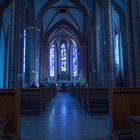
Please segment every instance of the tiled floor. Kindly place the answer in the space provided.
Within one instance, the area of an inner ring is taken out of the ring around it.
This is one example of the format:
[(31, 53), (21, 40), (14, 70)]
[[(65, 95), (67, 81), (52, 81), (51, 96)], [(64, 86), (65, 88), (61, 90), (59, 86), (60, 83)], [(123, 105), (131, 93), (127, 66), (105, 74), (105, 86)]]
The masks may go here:
[(50, 103), (46, 108), (44, 112), (42, 113), (40, 117), (21, 117), (21, 140), (110, 140), (109, 135), (109, 116), (91, 116), (88, 114), (82, 109), (80, 107), (76, 100), (68, 93), (58, 93), (56, 96)]

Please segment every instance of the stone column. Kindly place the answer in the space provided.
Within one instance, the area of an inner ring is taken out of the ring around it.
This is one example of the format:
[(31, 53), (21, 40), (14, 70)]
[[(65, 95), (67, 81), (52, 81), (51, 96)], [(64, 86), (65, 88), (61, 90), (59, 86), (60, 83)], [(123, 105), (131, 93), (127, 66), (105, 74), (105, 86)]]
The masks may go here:
[(84, 26), (83, 24), (84, 28), (83, 39), (82, 44), (83, 44), (80, 53), (82, 50), (82, 53), (80, 54), (82, 57), (82, 68), (83, 72), (82, 70), (85, 79), (88, 81), (89, 75), (88, 76), (89, 72), (89, 69), (87, 69), (88, 63), (88, 48), (87, 43), (88, 45), (87, 38), (87, 31), (88, 25), (86, 21), (84, 21)]
[(88, 39), (87, 37), (88, 41), (88, 49), (87, 47), (88, 51), (87, 59), (88, 61), (87, 65), (88, 69), (87, 67), (88, 74), (88, 77), (89, 85), (94, 86), (95, 86), (96, 81), (94, 80), (96, 79), (94, 73), (93, 74), (93, 69), (95, 69), (95, 57), (96, 59), (95, 54), (94, 48), (95, 50), (94, 41), (94, 30), (93, 23), (93, 19), (91, 19), (89, 25), (89, 27), (87, 29)]
[(140, 14), (139, 0), (125, 0), (126, 14), (126, 27), (127, 43), (128, 53), (128, 57), (129, 79), (129, 86), (133, 87), (134, 86), (140, 86), (140, 60), (139, 62), (140, 56), (140, 46), (139, 48), (140, 42)]
[(12, 0), (11, 9), (11, 24), (10, 37), (11, 35), (10, 44), (10, 48), (9, 52), (10, 50), (9, 56), (10, 54), (9, 59), (9, 76), (8, 83), (8, 87), (10, 87), (10, 88), (14, 86), (13, 71), (14, 71), (13, 68), (13, 63), (12, 65), (13, 61), (13, 54), (14, 40), (14, 34), (15, 28), (14, 30), (15, 26), (15, 2), (16, 1)]
[(131, 0), (132, 4), (131, 2), (132, 12), (131, 11), (132, 15), (132, 21), (133, 37), (133, 42), (134, 54), (135, 64), (136, 80), (136, 86), (138, 86), (139, 88), (140, 84), (140, 18), (139, 11), (140, 7), (137, 6), (139, 6), (138, 4), (139, 0)]
[(102, 3), (98, 0), (96, 0), (93, 5), (93, 8), (94, 12), (93, 10), (94, 20), (93, 18), (94, 26), (93, 24), (94, 28), (93, 26), (94, 32), (94, 38), (93, 36), (94, 44), (94, 53), (95, 51), (94, 55), (95, 67), (93, 67), (93, 71), (92, 71), (94, 76), (95, 82), (95, 86), (99, 87), (97, 86), (100, 86), (101, 88), (102, 84), (101, 75), (103, 75), (102, 72), (104, 71), (101, 71), (101, 63), (102, 65), (101, 58), (101, 40), (100, 42), (101, 34), (101, 10), (100, 12), (99, 7), (100, 5), (98, 4)]
[(81, 42), (83, 41), (81, 40), (80, 39), (81, 43), (80, 41), (81, 44), (79, 44), (78, 49), (78, 74), (79, 76), (80, 71), (83, 71), (83, 47), (84, 47), (82, 43)]
[(12, 1), (11, 9), (12, 7), (12, 11), (11, 28), (11, 39), (10, 52), (9, 63), (10, 61), (9, 70), (9, 87), (21, 87), (22, 83), (21, 83), (22, 81), (21, 80), (23, 75), (22, 74), (22, 56), (21, 51), (22, 53), (22, 47), (23, 33), (22, 27), (24, 26), (22, 22), (23, 13), (23, 8), (19, 1), (15, 0)]
[(30, 40), (31, 48), (30, 57), (29, 57), (31, 61), (29, 62), (33, 64), (30, 66), (30, 85), (33, 81), (37, 86), (39, 86), (40, 78), (39, 80), (39, 75), (40, 69), (39, 71), (40, 59), (40, 48), (43, 47), (41, 37), (42, 39), (41, 33), (42, 33), (40, 29), (40, 27), (35, 26), (30, 33), (31, 33), (33, 38)]
[(113, 25), (112, 20), (113, 22), (112, 17), (112, 5), (111, 0), (102, 0), (102, 25), (103, 23), (102, 30), (103, 34), (101, 35), (103, 35), (102, 42), (102, 55), (104, 55), (100, 57), (102, 57), (103, 65), (101, 66), (103, 71), (104, 71), (103, 80), (104, 81), (103, 86), (107, 87), (111, 87), (114, 86), (114, 67), (115, 69), (114, 64), (114, 53), (113, 49), (114, 51), (113, 36)]

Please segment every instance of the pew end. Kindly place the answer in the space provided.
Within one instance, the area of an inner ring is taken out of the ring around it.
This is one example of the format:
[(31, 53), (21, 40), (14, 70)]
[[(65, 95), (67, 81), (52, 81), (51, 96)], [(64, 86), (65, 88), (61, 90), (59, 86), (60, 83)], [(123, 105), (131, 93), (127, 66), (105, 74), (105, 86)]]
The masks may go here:
[(140, 89), (136, 88), (114, 88), (109, 90), (110, 92), (110, 111), (111, 118), (110, 125), (111, 133), (113, 136), (114, 137), (120, 139), (120, 137), (124, 136), (128, 136), (132, 138), (132, 135), (131, 128), (130, 124), (128, 120), (128, 117), (132, 115), (140, 115), (140, 108), (139, 110), (140, 104)]
[(19, 133), (20, 127), (20, 119), (19, 121), (20, 117), (20, 113), (19, 115), (20, 109), (20, 89), (0, 89), (0, 117), (4, 118), (9, 122), (5, 125), (4, 132), (4, 137), (6, 134), (9, 138), (13, 138), (13, 136), (15, 140), (19, 140), (20, 131)]

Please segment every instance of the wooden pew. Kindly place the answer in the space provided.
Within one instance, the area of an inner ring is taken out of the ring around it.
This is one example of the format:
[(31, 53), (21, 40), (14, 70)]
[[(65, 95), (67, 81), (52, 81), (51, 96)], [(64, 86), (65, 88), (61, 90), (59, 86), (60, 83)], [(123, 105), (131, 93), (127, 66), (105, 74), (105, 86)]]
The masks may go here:
[(3, 131), (4, 131), (4, 127), (8, 122), (6, 119), (2, 118), (0, 118), (0, 140), (2, 140), (3, 136), (4, 136)]
[(76, 98), (76, 99), (81, 105), (80, 95), (84, 88), (82, 87), (71, 87), (70, 92), (72, 96)]
[(55, 88), (51, 87), (47, 87), (49, 88), (42, 88), (43, 104), (43, 110), (45, 107), (55, 95), (56, 93), (56, 92)]
[(133, 140), (140, 140), (140, 116), (129, 116), (129, 118), (128, 119), (131, 125), (131, 129), (133, 136)]
[(101, 88), (85, 87), (79, 88), (77, 87), (73, 87), (75, 88), (71, 88), (71, 93), (75, 98), (76, 96), (76, 98), (82, 107), (87, 110), (90, 114), (108, 114), (109, 112), (109, 103), (108, 92), (108, 88)]
[(113, 137), (117, 137), (118, 138), (122, 136), (120, 135), (126, 134), (126, 135), (130, 133), (131, 131), (130, 126), (130, 122), (129, 124), (128, 118), (129, 116), (140, 115), (140, 88), (112, 88), (114, 89), (110, 89), (110, 105), (111, 123), (111, 132)]
[(41, 111), (42, 113), (43, 108), (43, 104), (42, 89), (40, 88), (28, 88), (26, 89), (21, 89), (21, 102), (20, 106), (21, 110), (21, 115), (40, 115)]
[(101, 115), (105, 114), (105, 115), (109, 114), (109, 99), (108, 92), (108, 88), (98, 88), (88, 87), (86, 91), (85, 90), (85, 94), (88, 94), (85, 97), (85, 103), (87, 107), (88, 112), (91, 114), (103, 114)]
[(19, 123), (20, 125), (19, 121), (20, 113), (19, 115), (20, 109), (20, 91), (18, 88), (17, 90), (13, 89), (0, 89), (0, 117), (3, 118), (4, 118), (9, 122), (5, 125), (4, 130), (5, 137), (14, 137), (15, 140), (19, 140)]
[(56, 93), (55, 88), (49, 87), (51, 88), (32, 88), (22, 89), (21, 92), (21, 114), (24, 115), (40, 115), (42, 111), (43, 111), (45, 107), (49, 102), (55, 94)]

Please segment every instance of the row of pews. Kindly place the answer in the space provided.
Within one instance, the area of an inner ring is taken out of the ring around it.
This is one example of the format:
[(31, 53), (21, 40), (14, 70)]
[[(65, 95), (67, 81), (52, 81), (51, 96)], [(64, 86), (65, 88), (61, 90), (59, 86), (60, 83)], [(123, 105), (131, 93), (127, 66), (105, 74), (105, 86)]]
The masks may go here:
[(99, 115), (104, 114), (109, 114), (109, 104), (108, 89), (106, 88), (96, 88), (84, 87), (86, 88), (82, 87), (83, 88), (74, 87), (76, 88), (71, 88), (71, 92), (72, 96), (74, 96), (81, 106), (82, 108), (88, 111), (88, 113), (93, 114)]
[(0, 92), (0, 140), (19, 140), (20, 138), (19, 132), (20, 130), (20, 115), (40, 115), (42, 111), (43, 111), (45, 107), (54, 96), (55, 96), (56, 92), (54, 88), (32, 88), (30, 89), (1, 89)]
[(31, 89), (27, 88), (29, 89), (21, 89), (21, 94), (20, 107), (20, 111), (21, 115), (40, 115), (40, 114), (44, 109), (45, 107), (53, 97), (53, 95), (54, 97), (56, 93), (55, 89), (56, 90), (55, 88), (29, 88)]
[[(127, 136), (130, 138), (133, 132), (133, 135), (133, 140), (140, 140), (140, 88), (99, 88), (87, 87), (83, 88), (73, 87), (75, 88), (71, 88), (71, 92), (72, 96), (74, 96), (81, 106), (91, 114), (109, 114), (111, 119), (110, 123), (110, 127), (111, 135), (112, 136), (114, 140), (120, 140), (124, 137)], [(132, 123), (132, 119), (131, 120), (128, 118), (134, 118), (136, 117), (137, 119), (137, 124), (135, 120), (135, 130), (134, 127), (134, 123)], [(131, 128), (133, 128), (133, 131), (132, 130)]]
[[(109, 114), (111, 117), (110, 126), (111, 134), (113, 138), (118, 140), (125, 135), (132, 133), (131, 129), (131, 125), (135, 134), (134, 139), (135, 140), (140, 140), (140, 120), (140, 106), (140, 88), (95, 88), (90, 87), (86, 88), (71, 88), (70, 90), (72, 95), (74, 96), (84, 109), (86, 109), (89, 113), (94, 114)], [(3, 136), (6, 138), (13, 140), (19, 140), (19, 120), (20, 114), (25, 115), (39, 115), (43, 111), (45, 107), (53, 97), (54, 95), (55, 97), (56, 92), (54, 88), (41, 89), (35, 88), (37, 89), (1, 89), (0, 92), (0, 138), (1, 140)], [(135, 124), (136, 127), (132, 126), (132, 124)], [(133, 123), (133, 120), (137, 120), (138, 121), (134, 121), (135, 123)], [(3, 132), (3, 126), (4, 128), (4, 135)], [(134, 118), (138, 118), (136, 119), (132, 119)]]

